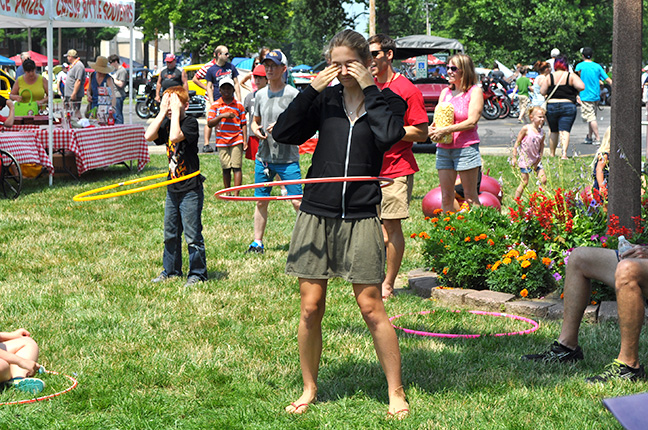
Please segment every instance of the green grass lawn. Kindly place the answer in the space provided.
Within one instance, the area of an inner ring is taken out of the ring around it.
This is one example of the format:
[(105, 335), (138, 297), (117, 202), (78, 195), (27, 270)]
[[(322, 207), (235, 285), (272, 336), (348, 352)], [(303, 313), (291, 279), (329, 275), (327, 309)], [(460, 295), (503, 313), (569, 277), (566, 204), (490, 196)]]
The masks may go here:
[[(263, 256), (243, 254), (253, 237), (253, 202), (224, 202), (212, 196), (222, 186), (218, 156), (202, 155), (206, 199), (203, 217), (210, 281), (187, 291), (181, 279), (155, 286), (148, 281), (161, 272), (164, 188), (99, 202), (73, 203), (74, 194), (108, 184), (165, 171), (165, 156), (154, 155), (143, 173), (130, 173), (122, 166), (86, 173), (79, 182), (59, 177), (49, 189), (46, 178), (29, 181), (17, 201), (0, 200), (0, 279), (2, 330), (26, 327), (41, 346), (40, 362), (50, 369), (77, 377), (79, 388), (48, 402), (0, 407), (0, 428), (5, 429), (359, 429), (600, 429), (621, 428), (600, 403), (603, 398), (648, 391), (648, 383), (618, 383), (588, 386), (582, 378), (598, 372), (617, 355), (619, 332), (614, 324), (583, 325), (581, 341), (587, 359), (576, 365), (550, 365), (521, 362), (519, 356), (544, 349), (559, 333), (560, 323), (542, 321), (539, 331), (527, 336), (445, 340), (398, 333), (403, 359), (403, 377), (413, 414), (403, 422), (387, 421), (386, 382), (348, 284), (334, 279), (329, 287), (318, 403), (304, 417), (287, 416), (282, 409), (302, 393), (296, 334), (299, 312), (298, 280), (283, 273), (294, 213), (288, 202), (271, 202)], [(417, 328), (489, 333), (528, 328), (524, 323), (439, 312), (440, 320), (404, 316), (399, 322)], [(433, 155), (416, 155), (422, 171), (417, 175), (410, 220), (404, 223), (406, 237), (425, 228), (420, 206), (424, 193), (438, 184)], [(568, 162), (545, 161), (554, 187), (590, 183), (588, 159), (573, 159)], [(405, 293), (387, 302), (388, 315), (441, 309), (433, 302)], [(485, 157), (485, 166), (505, 184), (505, 204), (510, 204), (517, 181), (505, 157)], [(408, 239), (402, 273), (423, 265), (419, 241)], [(46, 394), (66, 388), (66, 380), (46, 374)], [(14, 391), (0, 392), (0, 402), (20, 399)], [(251, 182), (252, 163), (244, 162), (244, 182)], [(644, 333), (640, 353), (644, 360), (648, 355)], [(311, 159), (303, 157), (304, 170)]]

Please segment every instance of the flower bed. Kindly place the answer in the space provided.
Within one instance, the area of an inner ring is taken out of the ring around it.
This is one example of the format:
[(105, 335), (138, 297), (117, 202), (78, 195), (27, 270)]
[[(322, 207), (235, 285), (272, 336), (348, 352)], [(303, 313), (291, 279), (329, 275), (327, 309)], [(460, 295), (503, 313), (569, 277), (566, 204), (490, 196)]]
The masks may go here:
[[(619, 235), (625, 235), (632, 243), (646, 243), (644, 216), (635, 220), (635, 230), (620, 227), (618, 217), (610, 215), (609, 224), (605, 206), (598, 204), (598, 198), (588, 193), (558, 189), (551, 194), (540, 191), (530, 194), (526, 199), (516, 199), (516, 206), (504, 214), (490, 207), (479, 207), (467, 212), (443, 214), (439, 208), (433, 217), (425, 217), (431, 224), (426, 230), (412, 236), (424, 240), (424, 257), (427, 265), (437, 273), (439, 281), (445, 287), (457, 288), (488, 289), (531, 298), (541, 297), (555, 290), (562, 291), (565, 269), (571, 250), (584, 246), (596, 246), (616, 248)], [(593, 302), (614, 297), (614, 292), (601, 284), (593, 288)], [(641, 212), (646, 212), (646, 199)]]

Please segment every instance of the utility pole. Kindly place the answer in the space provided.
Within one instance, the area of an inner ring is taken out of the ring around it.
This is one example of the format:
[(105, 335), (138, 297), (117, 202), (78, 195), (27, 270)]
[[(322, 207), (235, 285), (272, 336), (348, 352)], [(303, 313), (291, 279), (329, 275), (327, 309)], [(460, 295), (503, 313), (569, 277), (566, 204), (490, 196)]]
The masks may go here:
[(370, 0), (369, 5), (369, 36), (372, 36), (376, 34), (376, 23), (375, 4), (375, 0)]

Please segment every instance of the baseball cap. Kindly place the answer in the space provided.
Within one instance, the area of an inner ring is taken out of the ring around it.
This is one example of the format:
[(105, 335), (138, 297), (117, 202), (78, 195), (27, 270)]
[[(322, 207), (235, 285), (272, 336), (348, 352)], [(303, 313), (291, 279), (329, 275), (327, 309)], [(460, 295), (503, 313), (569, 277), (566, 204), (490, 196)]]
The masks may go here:
[(557, 48), (555, 48), (551, 50), (551, 57), (558, 57), (556, 56), (560, 55), (560, 50)]
[(264, 61), (268, 60), (272, 60), (276, 65), (280, 65), (283, 64), (284, 55), (283, 54), (280, 50), (273, 50), (267, 54), (264, 60)]
[(77, 58), (78, 56), (77, 50), (71, 49), (64, 55), (67, 56), (71, 56)]
[(585, 59), (591, 59), (593, 55), (593, 51), (592, 48), (588, 47), (585, 47), (581, 49), (581, 53)]
[(226, 78), (222, 78), (219, 82), (219, 87), (220, 89), (223, 85), (228, 84), (234, 87), (234, 81), (229, 77), (224, 77)]
[(165, 59), (166, 62), (170, 62), (176, 60), (176, 58), (174, 54), (167, 54), (166, 58)]
[(258, 64), (254, 69), (252, 73), (253, 76), (259, 76), (266, 77), (265, 67), (261, 64)]

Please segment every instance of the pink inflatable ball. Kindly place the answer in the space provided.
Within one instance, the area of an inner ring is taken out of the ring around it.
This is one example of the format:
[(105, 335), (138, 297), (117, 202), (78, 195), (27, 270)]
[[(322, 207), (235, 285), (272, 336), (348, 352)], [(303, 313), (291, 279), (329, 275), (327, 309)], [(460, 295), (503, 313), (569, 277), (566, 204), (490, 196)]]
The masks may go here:
[(482, 174), (480, 189), (480, 193), (487, 192), (497, 197), (501, 203), (503, 196), (501, 186), (497, 180), (485, 174)]
[(501, 210), (501, 205), (500, 201), (496, 196), (491, 193), (487, 192), (483, 192), (479, 194), (479, 200), (482, 206), (490, 206), (495, 208), (499, 210)]
[(442, 209), (442, 197), (440, 186), (429, 191), (424, 197), (422, 201), (422, 210), (424, 215), (428, 217), (434, 217), (434, 210), (438, 209)]

